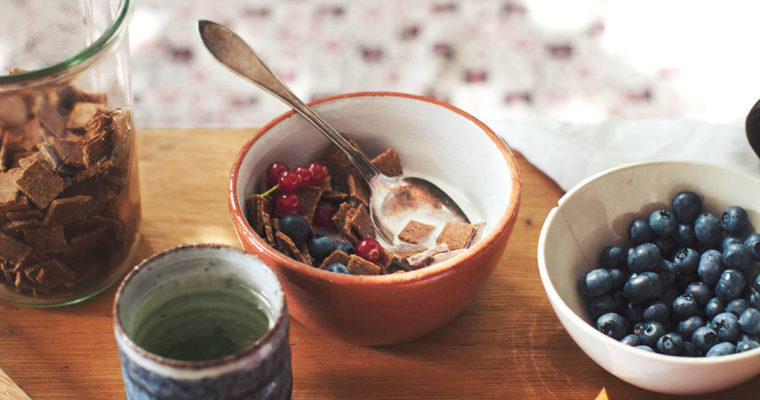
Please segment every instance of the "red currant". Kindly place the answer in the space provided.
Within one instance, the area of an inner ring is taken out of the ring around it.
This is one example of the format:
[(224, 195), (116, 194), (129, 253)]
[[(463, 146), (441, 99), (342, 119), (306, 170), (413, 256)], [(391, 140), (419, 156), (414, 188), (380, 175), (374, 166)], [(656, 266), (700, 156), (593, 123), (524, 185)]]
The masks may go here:
[(277, 195), (275, 202), (275, 211), (278, 216), (283, 216), (298, 213), (300, 205), (300, 200), (297, 195), (292, 193), (288, 194), (283, 194)]
[(328, 202), (319, 202), (316, 208), (315, 213), (313, 217), (313, 224), (319, 227), (326, 228), (332, 228), (333, 226), (332, 217), (338, 212), (335, 206)]
[(371, 262), (376, 263), (379, 261), (382, 256), (382, 248), (378, 241), (369, 237), (358, 242), (355, 248), (355, 254), (364, 259)]
[(308, 167), (309, 175), (310, 173), (309, 180), (309, 184), (317, 186), (321, 184), (325, 177), (327, 172), (327, 168), (322, 165), (321, 163), (317, 162), (312, 162)]
[(295, 172), (299, 178), (300, 182), (299, 186), (303, 187), (309, 184), (310, 175), (309, 171), (306, 167), (302, 166), (298, 166), (297, 168), (296, 166)]
[(266, 177), (267, 183), (270, 187), (275, 185), (278, 183), (278, 179), (281, 173), (285, 171), (289, 170), (289, 168), (285, 163), (279, 162), (275, 162), (270, 164), (266, 171)]
[(279, 189), (284, 193), (293, 193), (300, 183), (299, 177), (296, 172), (288, 170), (281, 172), (278, 181)]

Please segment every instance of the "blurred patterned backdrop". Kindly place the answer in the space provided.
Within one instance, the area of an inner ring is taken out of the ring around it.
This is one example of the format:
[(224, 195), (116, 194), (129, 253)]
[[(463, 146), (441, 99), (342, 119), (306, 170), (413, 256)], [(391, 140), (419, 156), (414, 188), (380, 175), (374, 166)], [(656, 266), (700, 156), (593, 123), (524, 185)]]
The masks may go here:
[(358, 0), (138, 0), (130, 31), (137, 124), (144, 128), (171, 127), (258, 127), (287, 108), (222, 67), (205, 51), (197, 34), (196, 21), (201, 18), (226, 24), (243, 36), (279, 76), (305, 100), (346, 92), (376, 90), (400, 91), (430, 96), (447, 101), (486, 120), (503, 119), (549, 118), (574, 122), (591, 122), (613, 118), (685, 118), (715, 121), (739, 121), (760, 94), (760, 79), (753, 78), (760, 69), (760, 54), (750, 40), (757, 35), (755, 20), (760, 8), (752, 2), (624, 0), (388, 0), (380, 1)]

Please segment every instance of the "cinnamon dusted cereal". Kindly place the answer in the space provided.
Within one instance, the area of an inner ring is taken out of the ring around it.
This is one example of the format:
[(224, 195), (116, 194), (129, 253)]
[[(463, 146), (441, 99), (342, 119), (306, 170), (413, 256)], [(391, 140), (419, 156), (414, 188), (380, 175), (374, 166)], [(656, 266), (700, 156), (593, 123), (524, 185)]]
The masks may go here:
[[(449, 259), (466, 250), (475, 240), (484, 225), (450, 224), (440, 227), (412, 220), (398, 235), (398, 243), (384, 247), (375, 239), (376, 231), (369, 211), (370, 193), (367, 184), (342, 152), (332, 145), (314, 163), (291, 170), (282, 162), (271, 163), (265, 177), (259, 180), (259, 193), (250, 195), (246, 201), (248, 221), (254, 231), (275, 249), (299, 262), (333, 272), (367, 275), (391, 274), (407, 272)], [(403, 175), (400, 159), (393, 149), (387, 149), (370, 161), (387, 176)], [(272, 217), (260, 211), (263, 198), (274, 204)], [(285, 171), (294, 171), (299, 181), (294, 182), (291, 174), (279, 176)], [(436, 239), (431, 236), (438, 228), (442, 231)]]
[(397, 235), (399, 239), (407, 243), (418, 244), (426, 240), (429, 235), (435, 230), (435, 226), (418, 222), (420, 221), (410, 220), (408, 224), (403, 228), (401, 232)]
[(23, 118), (9, 108), (0, 105), (0, 252), (0, 285), (31, 297), (70, 298), (99, 289), (103, 282), (113, 279), (113, 271), (122, 268), (136, 238), (140, 214), (136, 188), (134, 146), (129, 109), (111, 109), (107, 107), (105, 94), (87, 92), (72, 85), (65, 85), (45, 92), (30, 92), (0, 98), (0, 103), (18, 108), (24, 107)]

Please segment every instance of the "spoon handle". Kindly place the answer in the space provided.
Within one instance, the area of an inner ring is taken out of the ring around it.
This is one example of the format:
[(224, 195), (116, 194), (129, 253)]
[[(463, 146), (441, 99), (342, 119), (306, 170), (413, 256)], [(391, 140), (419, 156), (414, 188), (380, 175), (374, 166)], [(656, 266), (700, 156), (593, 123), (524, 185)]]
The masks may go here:
[(205, 45), (214, 57), (230, 69), (279, 99), (301, 115), (337, 146), (341, 148), (368, 183), (381, 172), (359, 151), (353, 146), (341, 135), (328, 125), (323, 119), (304, 103), (276, 76), (245, 41), (232, 31), (222, 25), (202, 19), (199, 23), (199, 31)]

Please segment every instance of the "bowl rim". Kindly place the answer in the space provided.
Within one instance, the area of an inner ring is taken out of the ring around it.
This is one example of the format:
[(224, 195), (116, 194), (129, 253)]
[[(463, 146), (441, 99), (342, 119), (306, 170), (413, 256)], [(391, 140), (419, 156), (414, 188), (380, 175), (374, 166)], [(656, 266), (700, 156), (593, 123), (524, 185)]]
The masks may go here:
[[(733, 170), (718, 164), (697, 161), (679, 160), (659, 160), (628, 163), (599, 172), (583, 180), (571, 188), (558, 200), (558, 204), (550, 210), (543, 224), (539, 237), (537, 249), (537, 260), (540, 277), (546, 293), (553, 306), (555, 313), (561, 313), (574, 325), (580, 327), (582, 333), (590, 336), (631, 356), (648, 358), (652, 360), (682, 365), (720, 365), (754, 357), (760, 355), (760, 348), (733, 354), (715, 357), (695, 357), (673, 356), (640, 350), (609, 337), (596, 329), (587, 321), (570, 308), (557, 291), (550, 278), (545, 259), (547, 234), (548, 228), (552, 221), (560, 215), (560, 208), (566, 199), (573, 196), (587, 185), (599, 179), (625, 170), (649, 166), (656, 166), (665, 167), (678, 164), (717, 169), (725, 173), (741, 176), (755, 182), (760, 186), (760, 178), (741, 171)], [(561, 320), (563, 327), (567, 330)]]
[(521, 196), (521, 185), (520, 174), (515, 157), (507, 146), (494, 131), (472, 115), (449, 104), (427, 97), (405, 93), (382, 91), (370, 91), (341, 94), (320, 99), (310, 102), (310, 106), (352, 98), (369, 97), (394, 97), (425, 102), (444, 108), (465, 118), (476, 125), (490, 139), (500, 152), (510, 172), (512, 188), (507, 208), (488, 234), (466, 252), (457, 255), (448, 260), (416, 270), (398, 274), (365, 276), (361, 275), (336, 274), (298, 262), (278, 252), (255, 233), (248, 223), (238, 202), (237, 182), (242, 162), (256, 141), (276, 125), (295, 114), (293, 109), (281, 114), (259, 129), (243, 146), (237, 155), (230, 171), (228, 183), (228, 207), (239, 237), (243, 241), (240, 229), (250, 239), (256, 248), (275, 260), (290, 271), (313, 276), (315, 278), (346, 285), (362, 285), (366, 284), (385, 285), (404, 283), (413, 283), (443, 275), (449, 272), (463, 260), (494, 244), (498, 236), (509, 227), (510, 223), (516, 218)]

